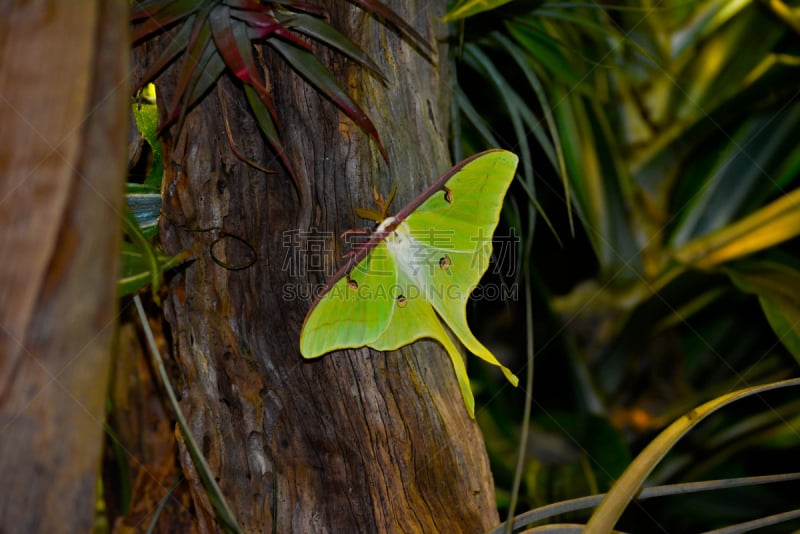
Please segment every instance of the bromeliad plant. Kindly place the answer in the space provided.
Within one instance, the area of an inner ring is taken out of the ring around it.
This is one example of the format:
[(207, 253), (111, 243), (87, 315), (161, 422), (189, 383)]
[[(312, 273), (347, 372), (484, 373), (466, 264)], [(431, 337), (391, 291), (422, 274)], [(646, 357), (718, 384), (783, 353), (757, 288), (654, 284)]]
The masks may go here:
[[(292, 167), (285, 154), (279, 132), (279, 121), (270, 91), (260, 73), (253, 53), (255, 44), (269, 44), (288, 64), (334, 103), (371, 136), (386, 159), (387, 155), (374, 124), (350, 97), (329, 71), (313, 54), (310, 39), (337, 50), (382, 78), (379, 68), (361, 48), (326, 22), (324, 9), (309, 2), (240, 0), (145, 0), (135, 4), (132, 15), (134, 44), (155, 36), (168, 28), (178, 27), (158, 59), (141, 78), (141, 85), (150, 81), (183, 53), (184, 61), (167, 118), (161, 126), (161, 130), (176, 122), (180, 124), (187, 110), (203, 97), (226, 70), (241, 82), (253, 114), (266, 138), (287, 169), (291, 171)], [(377, 0), (352, 0), (355, 4), (390, 24), (424, 51), (431, 51), (425, 39), (400, 17)]]
[[(384, 157), (388, 157), (375, 127), (365, 113), (348, 95), (332, 74), (312, 53), (312, 40), (340, 52), (383, 79), (379, 68), (360, 47), (326, 22), (324, 9), (310, 2), (241, 0), (145, 0), (134, 4), (131, 20), (133, 24), (132, 41), (135, 46), (170, 29), (176, 30), (155, 61), (141, 77), (137, 91), (152, 91), (152, 85), (147, 86), (162, 70), (183, 55), (183, 63), (166, 119), (158, 127), (153, 94), (151, 103), (143, 104), (139, 98), (133, 110), (137, 125), (154, 156), (152, 167), (143, 183), (136, 181), (128, 184), (127, 198), (130, 209), (125, 222), (128, 239), (123, 246), (123, 273), (120, 283), (120, 295), (130, 294), (149, 282), (156, 294), (162, 272), (186, 259), (181, 257), (169, 258), (158, 253), (151, 244), (160, 210), (161, 167), (158, 134), (175, 123), (180, 127), (187, 111), (204, 97), (226, 71), (241, 82), (250, 108), (265, 137), (290, 174), (294, 174), (280, 138), (280, 125), (271, 94), (256, 62), (254, 51), (257, 44), (268, 44), (293, 68), (367, 132), (377, 144)], [(351, 0), (354, 4), (394, 27), (429, 57), (431, 51), (428, 42), (404, 20), (377, 0)], [(231, 139), (232, 149), (243, 159), (236, 149)]]

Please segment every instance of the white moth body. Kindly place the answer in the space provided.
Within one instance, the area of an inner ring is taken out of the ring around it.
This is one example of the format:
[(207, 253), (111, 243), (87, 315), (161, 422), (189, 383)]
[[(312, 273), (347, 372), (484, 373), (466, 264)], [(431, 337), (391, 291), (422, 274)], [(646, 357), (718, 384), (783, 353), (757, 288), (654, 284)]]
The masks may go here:
[[(419, 256), (421, 252), (425, 250), (424, 246), (415, 238), (406, 222), (401, 222), (396, 227), (385, 239), (386, 247), (395, 264), (409, 279), (413, 281), (419, 291), (424, 295), (427, 291), (426, 282), (420, 274), (421, 270), (420, 267), (424, 259)], [(385, 223), (391, 219), (390, 224), (394, 223), (394, 218), (390, 217), (381, 223), (379, 228), (389, 226)]]

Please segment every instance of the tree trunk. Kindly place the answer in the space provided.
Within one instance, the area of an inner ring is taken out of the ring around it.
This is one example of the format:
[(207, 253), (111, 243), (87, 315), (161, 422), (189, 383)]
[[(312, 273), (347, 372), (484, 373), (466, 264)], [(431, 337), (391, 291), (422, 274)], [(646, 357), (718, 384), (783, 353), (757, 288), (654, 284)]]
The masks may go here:
[(12, 2), (0, 18), (0, 201), (0, 399), (0, 476), (3, 486), (0, 502), (0, 532), (88, 532), (93, 526), (98, 476), (104, 432), (104, 414), (112, 340), (116, 322), (116, 289), (121, 205), (126, 164), (129, 44), (126, 0), (74, 2)]
[[(385, 196), (393, 184), (399, 185), (395, 209), (412, 198), (449, 166), (447, 144), (447, 55), (436, 53), (433, 65), (394, 32), (348, 2), (328, 1), (332, 24), (361, 44), (389, 77), (386, 84), (321, 46), (314, 49), (374, 121), (392, 160), (388, 166), (366, 134), (296, 74), (265, 45), (264, 56), (283, 129), (282, 138), (299, 181), (307, 186), (310, 196), (302, 203), (293, 182), (267, 147), (248, 112), (242, 90), (227, 79), (191, 113), (178, 137), (165, 141), (164, 215), (161, 238), (169, 254), (192, 249), (196, 259), (171, 278), (165, 308), (172, 331), (174, 353), (181, 370), (182, 408), (239, 523), (247, 532), (481, 532), (497, 522), (493, 485), (481, 433), (466, 413), (447, 354), (433, 341), (421, 341), (389, 354), (366, 349), (339, 351), (308, 362), (299, 355), (299, 336), (312, 288), (330, 274), (342, 251), (338, 233), (364, 223), (354, 216), (353, 206), (374, 207), (373, 182)], [(432, 42), (445, 31), (439, 22), (445, 2), (386, 1)], [(184, 447), (180, 458), (192, 488), (201, 531), (215, 531), (214, 514)], [(279, 172), (266, 175), (233, 156), (225, 132), (223, 115), (227, 114), (235, 143), (246, 157)], [(172, 68), (159, 79), (159, 103), (170, 102), (177, 70)], [(323, 231), (326, 263), (314, 265), (312, 229)], [(244, 266), (252, 253), (257, 262), (239, 271), (229, 267)]]

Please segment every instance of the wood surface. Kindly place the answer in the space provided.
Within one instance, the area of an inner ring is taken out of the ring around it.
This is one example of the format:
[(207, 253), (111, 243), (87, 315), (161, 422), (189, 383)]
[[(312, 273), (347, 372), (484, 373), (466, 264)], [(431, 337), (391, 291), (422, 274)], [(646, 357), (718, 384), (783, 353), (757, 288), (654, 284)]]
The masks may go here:
[(104, 422), (112, 344), (117, 320), (117, 274), (128, 126), (129, 80), (128, 6), (125, 0), (72, 1), (5, 2), (0, 19), (0, 196), (0, 438), (0, 533), (88, 532), (94, 524), (97, 485), (104, 438)]

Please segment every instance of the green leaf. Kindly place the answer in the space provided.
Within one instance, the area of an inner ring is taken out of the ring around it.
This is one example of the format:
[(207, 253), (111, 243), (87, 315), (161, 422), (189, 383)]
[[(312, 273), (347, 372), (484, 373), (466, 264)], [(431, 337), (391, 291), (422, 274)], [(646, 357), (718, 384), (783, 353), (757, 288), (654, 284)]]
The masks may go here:
[(452, 22), (470, 17), (482, 12), (488, 11), (509, 3), (512, 0), (462, 0), (451, 9), (447, 13), (442, 19), (443, 22)]
[(239, 525), (214, 477), (214, 474), (192, 434), (189, 424), (181, 411), (179, 402), (172, 386), (165, 366), (160, 354), (140, 298), (137, 294), (133, 299), (151, 354), (156, 364), (156, 367), (177, 421), (177, 425), (179, 429), (200, 480), (204, 487), (206, 496), (216, 512), (216, 516), (226, 531), (235, 534), (240, 534), (244, 532)]
[[(214, 41), (217, 46), (217, 50), (232, 73), (243, 82), (254, 86), (260, 94), (268, 94), (259, 74), (252, 53), (252, 44), (247, 34), (246, 26), (240, 23), (234, 23), (231, 19), (231, 9), (223, 5), (212, 11), (209, 16), (209, 21)], [(270, 97), (266, 98), (271, 101)]]
[(612, 488), (605, 496), (583, 531), (588, 534), (611, 531), (626, 507), (639, 494), (648, 475), (682, 437), (708, 416), (731, 403), (746, 397), (775, 389), (800, 385), (800, 379), (794, 379), (752, 387), (732, 392), (713, 399), (690, 411), (674, 422), (649, 443), (617, 480)]
[(562, 36), (550, 34), (557, 31), (545, 25), (544, 21), (529, 17), (514, 19), (505, 23), (509, 33), (526, 52), (530, 57), (535, 58), (535, 62), (532, 67), (550, 75), (549, 77), (559, 81), (567, 87), (574, 91), (587, 92), (587, 82), (584, 73), (570, 56), (572, 54), (566, 44), (561, 42)]
[(130, 241), (124, 242), (121, 247), (122, 255), (120, 278), (118, 282), (118, 291), (120, 296), (131, 294), (148, 283), (152, 285), (153, 294), (158, 294), (161, 278), (162, 268), (168, 265), (174, 265), (183, 261), (183, 257), (169, 258), (158, 254), (142, 231), (130, 208), (126, 208), (123, 215), (124, 232)]
[(329, 98), (370, 135), (376, 143), (384, 158), (388, 161), (388, 155), (372, 122), (357, 104), (351, 99), (325, 66), (310, 52), (293, 45), (284, 42), (276, 38), (270, 38), (267, 42), (277, 50), (295, 70), (299, 73), (310, 83)]
[(366, 11), (370, 12), (390, 25), (395, 27), (399, 32), (420, 48), (423, 54), (430, 60), (432, 53), (432, 47), (425, 38), (418, 32), (402, 17), (378, 0), (351, 0), (357, 5)]
[[(725, 24), (711, 36), (699, 42), (690, 50), (683, 70), (677, 74), (684, 83), (679, 87), (674, 86), (672, 104), (678, 117), (697, 114), (706, 115), (709, 111), (743, 90), (750, 81), (749, 75), (762, 61), (782, 36), (786, 28), (775, 25), (774, 19), (749, 0), (737, 0), (726, 4), (730, 6), (745, 8), (734, 17), (726, 18)], [(740, 43), (750, 41), (750, 46), (741, 46)], [(750, 38), (758, 31), (759, 39)]]
[(135, 5), (131, 15), (131, 20), (135, 21), (143, 19), (145, 20), (136, 27), (132, 33), (132, 41), (135, 42), (152, 33), (159, 31), (184, 18), (190, 15), (200, 7), (200, 3), (195, 0), (167, 0), (169, 1), (147, 2), (143, 2)]
[[(280, 140), (277, 127), (268, 109), (265, 105), (259, 94), (253, 86), (245, 84), (244, 88), (246, 98), (261, 130), (272, 147), (293, 178), (295, 177), (293, 169)], [(299, 191), (301, 190), (295, 178), (295, 183)]]
[(549, 100), (544, 85), (529, 63), (522, 50), (509, 39), (498, 32), (495, 38), (501, 46), (505, 48), (521, 70), (537, 98), (550, 134), (552, 146), (555, 153), (555, 160), (553, 164), (560, 174), (564, 190), (564, 198), (570, 222), (572, 226), (572, 215), (571, 194), (569, 184), (569, 177), (565, 161), (557, 124), (552, 112), (552, 105)]
[(785, 195), (735, 223), (726, 226), (707, 235), (695, 239), (683, 247), (675, 251), (674, 256), (679, 262), (698, 269), (708, 269), (729, 261), (769, 248), (800, 235), (800, 188)]
[(178, 31), (169, 41), (169, 42), (157, 59), (142, 76), (139, 88), (152, 81), (158, 73), (159, 73), (181, 53), (184, 51), (189, 44), (192, 26), (196, 16), (192, 16), (182, 25)]
[(692, 18), (692, 22), (682, 25), (681, 30), (675, 33), (672, 46), (674, 57), (678, 57), (686, 53), (692, 52), (708, 38), (714, 38), (719, 35), (718, 30), (726, 23), (739, 13), (743, 8), (752, 3), (752, 0), (729, 0), (719, 1), (705, 2), (705, 4), (698, 2), (698, 6), (701, 12)]
[[(676, 246), (686, 243), (693, 237), (701, 236), (729, 224), (742, 214), (743, 208), (749, 205), (751, 197), (760, 189), (764, 189), (765, 173), (774, 166), (774, 162), (785, 158), (787, 149), (791, 151), (799, 132), (797, 126), (800, 115), (800, 105), (787, 110), (784, 121), (775, 123), (773, 112), (755, 114), (729, 136), (725, 136), (720, 147), (706, 153), (713, 161), (712, 167), (704, 172), (687, 172), (687, 178), (680, 181), (688, 189), (683, 195), (689, 199), (683, 204), (671, 241)], [(705, 161), (704, 154), (696, 154), (695, 160)]]
[(380, 69), (364, 51), (356, 44), (320, 18), (306, 14), (296, 13), (290, 15), (277, 11), (276, 15), (284, 27), (292, 28), (329, 46), (336, 49), (375, 73), (384, 81), (387, 81)]
[(757, 296), (767, 319), (777, 337), (800, 364), (800, 271), (790, 266), (773, 261), (753, 261), (740, 264), (734, 264), (724, 270), (740, 290)]
[(150, 255), (128, 242), (123, 242), (121, 249), (121, 255), (120, 276), (118, 282), (118, 296), (124, 296), (131, 295), (149, 284), (157, 290), (158, 286), (153, 286), (154, 275), (160, 278), (162, 272), (178, 265), (188, 259), (187, 253), (171, 257), (160, 254), (156, 254), (157, 269), (153, 270)]
[[(199, 40), (188, 55), (184, 69), (176, 89), (173, 108), (170, 114), (160, 127), (159, 133), (177, 119), (181, 125), (188, 110), (196, 104), (221, 76), (225, 69), (225, 64), (213, 42), (210, 38), (210, 31), (202, 33), (203, 39)], [(202, 42), (204, 47), (202, 53), (196, 54), (196, 50)], [(189, 64), (194, 64), (192, 68)]]
[(160, 188), (163, 175), (163, 160), (161, 152), (161, 146), (158, 137), (158, 113), (156, 104), (145, 104), (133, 103), (133, 113), (137, 128), (142, 136), (150, 147), (153, 155), (152, 164), (144, 181), (145, 184), (156, 188)]
[[(553, 143), (541, 125), (540, 121), (524, 99), (518, 94), (487, 55), (483, 52), (481, 48), (473, 44), (468, 44), (465, 48), (464, 61), (481, 74), (483, 78), (491, 81), (501, 98), (500, 99), (506, 108), (516, 136), (516, 144), (521, 155), (522, 167), (521, 179), (520, 183), (528, 196), (530, 202), (555, 234), (555, 230), (549, 218), (537, 200), (535, 191), (534, 170), (533, 158), (528, 140), (529, 134), (533, 134), (553, 167), (559, 166)], [(571, 213), (569, 202), (568, 186), (565, 182), (567, 211)], [(489, 146), (496, 145), (487, 138)], [(499, 33), (491, 36), (500, 39)], [(469, 112), (465, 106), (463, 110), (465, 114)], [(473, 121), (477, 126), (477, 121)]]
[(216, 53), (212, 40), (211, 30), (208, 25), (197, 19), (194, 23), (194, 28), (189, 43), (190, 47), (184, 59), (180, 75), (174, 89), (174, 93), (170, 113), (165, 121), (160, 125), (160, 132), (171, 124), (178, 118), (183, 116), (192, 103), (189, 98), (191, 89), (197, 84), (198, 75), (196, 74), (199, 70), (199, 76), (203, 76), (203, 69), (208, 63), (212, 55)]

